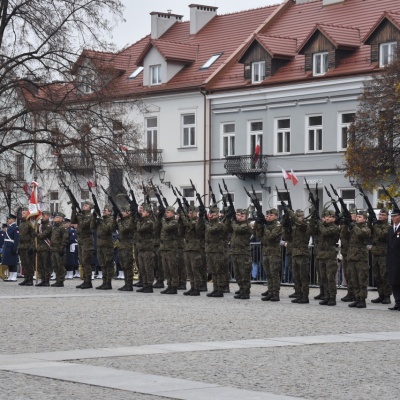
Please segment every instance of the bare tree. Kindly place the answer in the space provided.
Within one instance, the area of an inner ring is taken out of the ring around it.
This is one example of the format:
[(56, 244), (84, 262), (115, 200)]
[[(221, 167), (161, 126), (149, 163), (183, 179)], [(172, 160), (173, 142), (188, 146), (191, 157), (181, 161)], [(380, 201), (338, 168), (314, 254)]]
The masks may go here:
[(27, 174), (33, 178), (39, 177), (46, 171), (68, 173), (74, 176), (108, 176), (111, 170), (128, 171), (136, 168), (128, 156), (127, 147), (136, 148), (139, 136), (138, 128), (128, 118), (130, 109), (141, 104), (137, 101), (116, 101), (116, 82), (123, 73), (121, 55), (113, 52), (113, 47), (104, 39), (116, 22), (122, 19), (123, 6), (120, 0), (1, 0), (0, 15), (0, 126), (0, 181), (13, 178), (15, 187), (22, 187)]
[(345, 165), (347, 176), (353, 176), (361, 182), (363, 186), (369, 189), (375, 188), (382, 183), (391, 184), (395, 187), (399, 187), (400, 181), (399, 169), (400, 164), (400, 60), (399, 54), (396, 59), (378, 75), (374, 76), (371, 80), (365, 83), (363, 93), (360, 98), (360, 103), (354, 122), (349, 129), (349, 143), (345, 157)]

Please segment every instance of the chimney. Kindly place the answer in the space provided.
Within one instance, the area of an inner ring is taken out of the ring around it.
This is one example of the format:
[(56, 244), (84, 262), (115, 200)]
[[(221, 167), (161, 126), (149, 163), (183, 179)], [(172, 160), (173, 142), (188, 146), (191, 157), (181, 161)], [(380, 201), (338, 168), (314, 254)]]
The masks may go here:
[(195, 34), (201, 30), (209, 21), (217, 15), (217, 11), (218, 7), (216, 7), (194, 4), (189, 5), (190, 11), (190, 34)]
[(316, 1), (314, 0), (295, 0), (296, 4), (301, 4), (313, 1)]
[(161, 37), (175, 22), (181, 22), (183, 15), (172, 14), (171, 12), (166, 13), (158, 12), (151, 12), (151, 39), (157, 39)]
[(346, 1), (344, 0), (323, 0), (323, 6), (334, 4), (340, 3), (344, 3)]

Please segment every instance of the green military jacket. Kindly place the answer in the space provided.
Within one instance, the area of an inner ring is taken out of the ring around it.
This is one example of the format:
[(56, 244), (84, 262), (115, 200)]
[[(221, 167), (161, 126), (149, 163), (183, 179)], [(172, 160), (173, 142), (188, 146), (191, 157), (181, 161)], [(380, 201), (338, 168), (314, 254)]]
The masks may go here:
[(129, 215), (124, 217), (118, 221), (118, 227), (119, 237), (118, 235), (119, 243), (119, 248), (123, 250), (130, 250), (133, 246), (134, 237), (136, 233), (136, 226), (137, 224), (135, 215)]
[(178, 236), (178, 221), (173, 217), (168, 219), (163, 217), (161, 221), (160, 244), (160, 250), (167, 251), (178, 251), (179, 247)]
[(37, 234), (38, 241), (38, 245), (37, 247), (38, 251), (48, 251), (50, 248), (50, 242), (52, 231), (52, 227), (49, 220), (46, 221), (42, 221), (42, 222), (39, 227), (39, 231)]
[(82, 214), (78, 214), (74, 208), (71, 215), (71, 224), (77, 224), (78, 242), (80, 246), (93, 247), (93, 229), (91, 224), (92, 222), (92, 215), (90, 210), (83, 211)]
[(350, 232), (347, 224), (342, 224), (340, 227), (340, 235), (341, 249), (341, 253), (343, 257), (347, 257), (349, 244), (350, 240)]
[(387, 221), (378, 221), (373, 225), (372, 229), (373, 241), (373, 245), (371, 249), (371, 253), (375, 256), (387, 256), (388, 236), (388, 231), (390, 226)]
[(91, 229), (95, 229), (97, 225), (97, 247), (107, 247), (112, 248), (114, 245), (112, 240), (112, 236), (113, 232), (117, 229), (117, 224), (115, 220), (112, 215), (106, 215), (101, 218), (92, 218), (91, 225)]
[(137, 240), (136, 244), (138, 252), (145, 251), (154, 251), (154, 242), (153, 244), (154, 236), (154, 221), (149, 217), (138, 220), (136, 228), (137, 232)]
[(371, 231), (366, 222), (362, 223), (356, 224), (351, 229), (349, 246), (347, 259), (350, 261), (363, 261), (367, 262), (368, 256), (368, 252), (367, 245), (371, 235)]
[(179, 234), (184, 237), (184, 251), (196, 251), (200, 252), (204, 246), (205, 234), (205, 223), (203, 218), (188, 218), (184, 215), (180, 215), (181, 220), (178, 226), (179, 230)]
[(281, 247), (280, 243), (283, 233), (283, 229), (280, 223), (276, 220), (277, 221), (267, 223), (266, 225), (261, 225), (256, 222), (256, 236), (260, 238), (263, 248), (263, 255), (268, 256), (279, 257), (281, 254)]
[(231, 225), (231, 233), (232, 231), (231, 240), (231, 253), (237, 255), (242, 254), (246, 254), (250, 255), (250, 240), (252, 233), (252, 229), (250, 225), (249, 225), (247, 221), (240, 221), (242, 222), (233, 221)]
[(33, 227), (31, 223), (27, 219), (23, 219), (20, 223), (19, 226), (20, 238), (18, 246), (18, 249), (24, 250), (33, 249), (35, 248), (35, 232)]
[(292, 210), (288, 210), (293, 223), (289, 233), (288, 229), (284, 227), (284, 234), (285, 240), (289, 242), (288, 249), (290, 246), (292, 256), (309, 256), (309, 248), (308, 248), (311, 231), (309, 224), (305, 220), (301, 221)]
[(216, 219), (205, 222), (205, 253), (224, 253), (227, 251), (226, 240), (228, 229), (226, 224)]
[(318, 244), (317, 259), (330, 260), (335, 260), (337, 257), (336, 245), (339, 239), (340, 227), (333, 222), (329, 223), (323, 222), (318, 222), (317, 226), (318, 236)]
[(53, 252), (65, 252), (68, 241), (68, 233), (67, 231), (63, 226), (61, 222), (59, 223), (54, 223), (51, 234), (50, 242), (51, 241), (50, 251)]

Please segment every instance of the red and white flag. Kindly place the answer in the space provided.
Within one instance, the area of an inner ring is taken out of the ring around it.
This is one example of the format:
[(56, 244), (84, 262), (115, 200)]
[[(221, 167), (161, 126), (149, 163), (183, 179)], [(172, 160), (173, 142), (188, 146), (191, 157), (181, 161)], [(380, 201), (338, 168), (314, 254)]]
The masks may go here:
[(87, 183), (88, 181), (88, 186), (91, 188), (95, 188), (96, 186), (96, 181), (94, 180), (88, 180)]
[(291, 180), (291, 176), (290, 173), (289, 173), (281, 167), (278, 168), (281, 168), (283, 177), (284, 179)]
[(30, 218), (34, 218), (35, 222), (41, 218), (42, 212), (39, 205), (38, 200), (38, 185), (35, 181), (31, 181), (31, 192), (29, 202), (29, 213), (27, 217), (28, 219)]
[(258, 138), (256, 145), (254, 150), (253, 161), (256, 162), (260, 159), (259, 158), (261, 151), (260, 139)]
[(298, 183), (298, 179), (296, 175), (294, 174), (293, 169), (291, 169), (291, 173), (290, 174), (291, 178), (289, 179), (291, 179), (294, 186)]
[(120, 147), (122, 151), (123, 151), (127, 152), (128, 150), (128, 148), (126, 146), (122, 145)]

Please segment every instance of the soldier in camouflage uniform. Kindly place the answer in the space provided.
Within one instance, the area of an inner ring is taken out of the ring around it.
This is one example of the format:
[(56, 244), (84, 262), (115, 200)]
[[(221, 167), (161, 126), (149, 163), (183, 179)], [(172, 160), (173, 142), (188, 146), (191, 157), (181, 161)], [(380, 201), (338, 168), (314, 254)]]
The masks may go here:
[(175, 211), (174, 207), (170, 206), (165, 209), (165, 215), (161, 212), (158, 216), (158, 223), (161, 223), (160, 242), (160, 248), (161, 260), (167, 280), (167, 288), (159, 293), (163, 294), (177, 294), (177, 289), (179, 285), (179, 275), (177, 255), (178, 249), (178, 222), (175, 218)]
[(35, 256), (34, 258), (35, 250), (35, 232), (33, 227), (31, 223), (27, 218), (29, 214), (29, 208), (22, 208), (22, 219), (19, 225), (20, 238), (18, 246), (18, 252), (24, 273), (24, 280), (18, 284), (24, 286), (33, 286), (33, 280), (35, 265)]
[(367, 245), (371, 235), (371, 231), (367, 224), (367, 212), (363, 210), (358, 210), (356, 218), (356, 224), (352, 223), (349, 227), (351, 233), (348, 254), (348, 264), (351, 274), (354, 287), (355, 301), (349, 304), (349, 307), (366, 308), (366, 301), (367, 295), (369, 266), (368, 263), (368, 252)]
[(388, 230), (390, 226), (388, 223), (388, 211), (384, 208), (380, 210), (378, 220), (372, 227), (373, 243), (371, 251), (373, 257), (372, 262), (372, 269), (379, 296), (375, 299), (370, 300), (373, 303), (391, 304), (390, 297), (392, 293), (391, 287), (388, 280), (387, 263)]
[(82, 214), (78, 213), (74, 207), (72, 211), (71, 220), (71, 224), (77, 224), (79, 258), (80, 262), (83, 267), (83, 275), (84, 282), (76, 287), (82, 289), (92, 288), (92, 271), (91, 264), (94, 254), (93, 231), (91, 225), (92, 219), (92, 215), (91, 211), (93, 204), (87, 201), (82, 206)]
[(136, 216), (131, 214), (129, 207), (122, 207), (121, 212), (123, 217), (118, 222), (119, 242), (119, 246), (118, 250), (119, 254), (119, 258), (124, 274), (125, 285), (117, 289), (120, 291), (133, 291), (133, 250), (133, 239), (136, 232)]
[(309, 251), (308, 247), (311, 230), (308, 223), (304, 219), (304, 214), (303, 210), (299, 209), (294, 212), (290, 209), (288, 212), (293, 223), (291, 233), (292, 264), (293, 273), (297, 275), (296, 279), (299, 286), (297, 290), (298, 296), (293, 299), (291, 303), (305, 304), (309, 303), (309, 285), (310, 281), (309, 264)]
[(204, 242), (205, 228), (204, 219), (198, 217), (198, 209), (194, 206), (190, 206), (187, 217), (181, 212), (178, 226), (180, 235), (184, 238), (185, 247), (184, 248), (184, 261), (187, 273), (187, 276), (190, 282), (190, 289), (182, 294), (188, 296), (199, 296), (202, 282), (201, 271), (203, 261), (201, 253), (202, 247), (202, 242)]
[(226, 271), (228, 263), (227, 257), (226, 240), (228, 230), (226, 224), (219, 220), (219, 211), (218, 207), (214, 206), (210, 208), (209, 221), (205, 223), (205, 246), (206, 260), (208, 271), (212, 275), (213, 285), (213, 291), (207, 294), (207, 297), (224, 297), (224, 290), (229, 284), (227, 277)]
[(95, 289), (102, 290), (111, 290), (112, 286), (111, 282), (114, 274), (114, 247), (112, 237), (113, 233), (117, 228), (116, 215), (113, 216), (111, 207), (104, 207), (102, 218), (92, 218), (91, 225), (90, 226), (93, 231), (96, 227), (97, 235), (97, 255), (99, 264), (102, 268), (102, 273), (103, 283)]
[(52, 231), (52, 226), (50, 223), (50, 213), (47, 211), (43, 211), (42, 214), (41, 223), (39, 226), (39, 232), (35, 234), (38, 239), (38, 244), (37, 248), (38, 256), (38, 270), (40, 275), (41, 281), (34, 286), (43, 286), (47, 287), (50, 286), (49, 282), (52, 271), (52, 267), (50, 251), (50, 242)]
[[(186, 290), (187, 273), (185, 265), (184, 257), (185, 241), (184, 237), (180, 232), (177, 239), (178, 241), (178, 248), (177, 259), (179, 275), (179, 283), (178, 290)], [(180, 214), (178, 214), (177, 217), (178, 223), (180, 220)]]
[(137, 241), (138, 257), (139, 263), (142, 269), (142, 279), (143, 287), (137, 290), (137, 292), (148, 293), (153, 293), (154, 273), (154, 264), (155, 260), (154, 245), (153, 241), (154, 237), (154, 223), (151, 217), (151, 206), (146, 205), (141, 208), (141, 218), (138, 219), (137, 224)]
[(153, 285), (153, 288), (165, 288), (164, 282), (165, 276), (161, 258), (160, 247), (160, 239), (161, 229), (162, 225), (157, 218), (154, 225), (154, 236), (153, 241), (154, 245), (155, 263), (155, 275), (156, 281)]
[(336, 306), (336, 300), (337, 288), (336, 284), (337, 260), (336, 244), (339, 238), (339, 226), (335, 224), (335, 212), (332, 210), (326, 210), (321, 221), (317, 220), (313, 217), (311, 221), (311, 228), (312, 232), (317, 234), (319, 239), (319, 247), (317, 257), (319, 265), (319, 269), (321, 276), (321, 280), (324, 286), (326, 298), (319, 302), (320, 305)]
[(232, 232), (231, 241), (232, 259), (234, 272), (236, 281), (239, 287), (240, 292), (234, 295), (235, 299), (250, 299), (251, 276), (252, 262), (250, 244), (250, 240), (252, 233), (252, 229), (247, 220), (247, 209), (236, 209), (236, 221), (231, 221), (230, 230)]
[(256, 236), (260, 238), (263, 248), (263, 263), (267, 278), (270, 277), (270, 281), (268, 284), (268, 294), (262, 297), (261, 301), (274, 301), (272, 302), (280, 301), (280, 275), (282, 263), (281, 248), (280, 244), (283, 232), (283, 229), (278, 220), (278, 210), (274, 208), (266, 211), (266, 224), (261, 224), (259, 220), (256, 220)]
[(65, 216), (63, 213), (55, 213), (53, 219), (53, 224), (50, 241), (51, 243), (50, 248), (52, 265), (56, 274), (56, 282), (50, 286), (57, 287), (63, 287), (66, 273), (65, 265), (66, 263), (66, 258), (65, 253), (68, 240), (68, 234), (67, 230), (63, 227), (63, 220)]
[[(349, 223), (347, 221), (343, 221), (340, 227), (340, 241), (342, 260), (342, 267), (347, 285), (347, 294), (340, 300), (346, 302), (353, 302), (355, 299), (354, 295), (354, 291), (351, 274), (349, 270), (347, 259), (350, 239)], [(355, 222), (356, 218), (356, 211), (350, 213), (353, 221)]]

